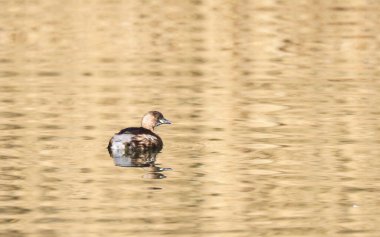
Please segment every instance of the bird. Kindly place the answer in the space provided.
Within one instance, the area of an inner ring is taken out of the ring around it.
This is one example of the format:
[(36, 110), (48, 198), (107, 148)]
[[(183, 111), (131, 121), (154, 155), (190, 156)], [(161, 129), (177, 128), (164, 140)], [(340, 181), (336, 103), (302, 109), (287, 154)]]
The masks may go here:
[(141, 121), (141, 127), (131, 127), (125, 128), (121, 130), (113, 136), (110, 140), (107, 148), (110, 154), (123, 152), (127, 153), (132, 152), (143, 152), (150, 151), (159, 152), (163, 147), (163, 142), (161, 138), (154, 132), (154, 128), (163, 124), (171, 124), (171, 122), (163, 116), (161, 112), (155, 111), (150, 111), (144, 115)]

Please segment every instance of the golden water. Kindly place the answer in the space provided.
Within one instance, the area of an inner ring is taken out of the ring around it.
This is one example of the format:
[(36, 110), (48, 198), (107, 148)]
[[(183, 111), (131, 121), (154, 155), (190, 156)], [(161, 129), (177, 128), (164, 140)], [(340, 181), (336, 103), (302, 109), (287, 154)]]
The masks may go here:
[[(290, 236), (321, 237), (326, 236), (380, 237), (380, 105), (380, 1), (360, 0), (283, 1), (269, 0), (253, 1), (203, 0), (183, 1), (165, 0), (149, 1), (100, 1), (2, 0), (0, 11), (0, 236), (39, 236), (58, 237), (79, 236)], [(129, 168), (116, 166), (105, 148), (111, 135), (124, 127), (139, 125), (140, 117), (149, 110), (159, 110), (175, 124), (156, 129), (166, 145), (157, 158), (157, 165), (173, 169), (156, 174), (145, 168)], [(161, 179), (150, 179), (159, 174)]]

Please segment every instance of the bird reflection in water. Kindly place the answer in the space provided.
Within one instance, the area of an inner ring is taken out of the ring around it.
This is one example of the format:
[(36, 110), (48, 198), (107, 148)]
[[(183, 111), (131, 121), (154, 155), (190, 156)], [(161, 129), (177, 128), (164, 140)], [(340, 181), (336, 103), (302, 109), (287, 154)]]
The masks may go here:
[(148, 172), (141, 177), (148, 179), (162, 179), (167, 177), (161, 172), (172, 170), (171, 168), (166, 168), (160, 167), (156, 165), (156, 157), (159, 152), (152, 150), (144, 151), (122, 150), (114, 150), (108, 149), (110, 155), (113, 159), (116, 166), (125, 167), (138, 167), (143, 168)]

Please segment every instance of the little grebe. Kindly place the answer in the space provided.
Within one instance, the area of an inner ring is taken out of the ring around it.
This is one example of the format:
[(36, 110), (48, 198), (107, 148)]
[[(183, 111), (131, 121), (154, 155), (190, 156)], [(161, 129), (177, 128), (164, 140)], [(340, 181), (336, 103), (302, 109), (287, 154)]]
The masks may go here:
[(154, 128), (162, 124), (172, 124), (169, 120), (165, 119), (161, 113), (157, 111), (151, 111), (146, 114), (142, 117), (141, 127), (131, 127), (123, 129), (119, 132), (114, 135), (110, 140), (108, 146), (108, 151), (111, 153), (116, 150), (133, 151), (137, 151), (144, 152), (142, 151), (152, 150), (157, 152), (161, 150), (163, 146), (162, 139), (158, 135), (153, 132)]

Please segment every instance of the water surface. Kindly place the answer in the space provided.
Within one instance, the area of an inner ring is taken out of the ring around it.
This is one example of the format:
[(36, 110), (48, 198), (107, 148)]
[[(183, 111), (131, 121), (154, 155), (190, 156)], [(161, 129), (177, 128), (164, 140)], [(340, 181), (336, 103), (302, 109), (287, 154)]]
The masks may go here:
[[(36, 1), (1, 1), (0, 24), (0, 235), (20, 237), (37, 236), (240, 236), (301, 236), (305, 237), (336, 236), (379, 237), (380, 207), (379, 194), (380, 188), (379, 61), (380, 57), (379, 24), (380, 2), (371, 1), (127, 1)], [(156, 175), (145, 167), (122, 167), (109, 157), (106, 147), (110, 137), (124, 127), (139, 125), (141, 116), (149, 110), (158, 110), (175, 123), (171, 126), (161, 126), (156, 130), (164, 140), (165, 148), (155, 158), (157, 167), (170, 168)]]

